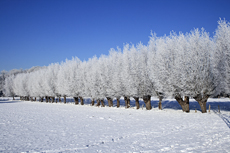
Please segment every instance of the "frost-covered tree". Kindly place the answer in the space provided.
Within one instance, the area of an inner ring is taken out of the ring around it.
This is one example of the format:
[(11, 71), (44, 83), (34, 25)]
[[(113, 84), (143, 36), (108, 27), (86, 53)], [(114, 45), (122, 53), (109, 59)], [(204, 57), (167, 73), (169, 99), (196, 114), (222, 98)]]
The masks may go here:
[(16, 95), (27, 97), (27, 100), (29, 100), (30, 93), (29, 90), (28, 85), (29, 73), (20, 73), (22, 74), (18, 74), (15, 78), (13, 82), (13, 87), (14, 87), (13, 89)]
[(123, 59), (122, 55), (121, 50), (120, 48), (117, 48), (117, 52), (115, 49), (111, 49), (110, 52), (111, 61), (110, 59), (111, 64), (111, 66), (110, 64), (112, 70), (111, 72), (111, 76), (112, 76), (110, 81), (111, 83), (111, 89), (110, 93), (112, 96), (112, 97), (116, 98), (117, 102), (117, 107), (120, 107), (120, 99), (122, 95), (123, 97), (124, 91), (124, 83), (122, 81), (122, 76), (121, 72), (123, 67), (122, 61), (123, 63)]
[(79, 94), (81, 105), (84, 105), (84, 101), (83, 97), (86, 97), (87, 95), (86, 90), (87, 92), (86, 88), (86, 84), (89, 82), (86, 82), (85, 77), (86, 79), (87, 68), (86, 70), (87, 66), (87, 62), (85, 61), (84, 61), (80, 64), (78, 74), (79, 81), (78, 82)]
[(112, 62), (112, 58), (114, 58), (110, 55), (108, 56), (103, 56), (98, 60), (101, 60), (100, 65), (100, 70), (101, 74), (100, 72), (102, 86), (101, 86), (104, 92), (102, 95), (107, 98), (109, 107), (112, 107), (113, 105), (113, 99), (114, 95), (112, 87), (112, 83), (111, 81), (113, 77), (114, 77), (112, 71), (113, 71)]
[(158, 70), (156, 65), (161, 61), (158, 61), (157, 58), (157, 50), (156, 41), (158, 38), (157, 39), (156, 34), (151, 33), (151, 35), (150, 39), (148, 43), (148, 50), (147, 54), (148, 58), (147, 65), (148, 73), (149, 71), (148, 75), (150, 82), (152, 90), (152, 96), (157, 96), (159, 99), (159, 104), (158, 106), (161, 111), (162, 108), (162, 103), (161, 103), (164, 96), (164, 94), (156, 87), (160, 86), (159, 81), (157, 81)]
[(102, 106), (104, 106), (104, 99), (107, 95), (106, 89), (108, 88), (107, 86), (106, 73), (105, 75), (104, 71), (106, 64), (103, 62), (107, 62), (105, 61), (107, 56), (103, 55), (97, 60), (97, 64), (96, 62), (95, 67), (94, 74), (96, 78), (94, 78), (94, 81), (96, 81), (95, 85), (95, 89), (96, 89), (95, 93), (97, 93), (96, 98), (97, 100), (98, 98), (98, 102), (97, 105), (100, 105), (101, 102)]
[(177, 44), (176, 41), (176, 35), (171, 33), (171, 35), (167, 37), (166, 36), (152, 39), (151, 46), (155, 51), (155, 61), (151, 63), (155, 63), (154, 68), (151, 68), (153, 74), (150, 75), (153, 81), (154, 79), (155, 81), (155, 90), (159, 93), (163, 93), (168, 97), (173, 97), (176, 95), (180, 94), (180, 87), (178, 87), (178, 77), (181, 73), (178, 68), (182, 65), (179, 65), (177, 60), (180, 59), (176, 57), (177, 50), (175, 49)]
[(84, 82), (85, 86), (84, 91), (85, 89), (84, 93), (85, 97), (89, 97), (91, 98), (91, 102), (92, 106), (94, 105), (94, 101), (96, 100), (94, 93), (93, 95), (94, 90), (94, 86), (93, 79), (94, 75), (93, 74), (94, 66), (95, 60), (94, 62), (95, 56), (94, 58), (90, 58), (86, 63), (85, 68), (87, 72), (85, 73), (85, 77)]
[(32, 84), (30, 85), (32, 89), (30, 90), (33, 91), (33, 96), (36, 97), (40, 97), (40, 101), (43, 102), (43, 99), (46, 95), (45, 91), (46, 83), (45, 79), (46, 73), (45, 74), (47, 67), (43, 67), (43, 68), (39, 70), (32, 73), (31, 74), (32, 78), (33, 76), (33, 82), (29, 82)]
[(79, 81), (79, 76), (81, 73), (81, 71), (79, 67), (81, 63), (81, 61), (76, 57), (74, 58), (71, 59), (73, 60), (66, 60), (66, 61), (61, 63), (60, 67), (58, 69), (57, 84), (56, 82), (57, 88), (56, 94), (64, 96), (64, 102), (66, 102), (66, 96), (78, 97), (80, 92), (82, 89), (82, 88)]
[(140, 65), (139, 63), (140, 77), (140, 86), (139, 86), (141, 94), (146, 106), (146, 109), (149, 110), (152, 108), (151, 103), (151, 96), (156, 96), (155, 91), (155, 89), (153, 85), (154, 83), (151, 81), (150, 74), (151, 73), (149, 68), (148, 67), (148, 62), (150, 57), (147, 55), (149, 55), (148, 46), (146, 46), (140, 43), (137, 47), (137, 48), (140, 53), (139, 57)]
[[(13, 69), (9, 71), (8, 72), (4, 70), (2, 72), (1, 70), (0, 77), (0, 97), (2, 92), (3, 92), (6, 79), (7, 78), (12, 76), (16, 76), (16, 75), (24, 72), (24, 70), (20, 69)], [(7, 86), (9, 87), (8, 84)]]
[(143, 96), (143, 94), (141, 88), (142, 84), (141, 71), (142, 73), (141, 67), (142, 61), (140, 60), (141, 54), (134, 45), (130, 46), (129, 45), (130, 62), (130, 80), (131, 78), (130, 85), (130, 96), (134, 98), (135, 99), (136, 107), (138, 110), (139, 108), (139, 98), (142, 98)]
[(214, 37), (215, 41), (215, 50), (213, 56), (213, 65), (216, 77), (220, 79), (216, 81), (218, 85), (216, 90), (217, 92), (217, 94), (230, 94), (230, 23), (225, 20), (221, 20), (221, 18), (218, 22), (218, 24), (219, 24)]
[(93, 58), (88, 61), (89, 66), (90, 68), (88, 73), (87, 74), (88, 78), (87, 76), (88, 79), (87, 80), (89, 81), (86, 86), (86, 89), (90, 89), (88, 91), (90, 90), (90, 94), (93, 100), (94, 98), (95, 100), (99, 99), (98, 94), (99, 96), (99, 90), (98, 86), (100, 82), (99, 81), (97, 68), (98, 66), (98, 60), (96, 56), (93, 57)]
[(0, 77), (0, 96), (4, 95), (3, 94), (4, 87), (5, 83), (5, 78), (7, 77), (6, 74), (7, 76), (7, 71), (3, 70), (2, 72), (1, 70)]
[(14, 100), (15, 92), (14, 93), (13, 82), (15, 77), (16, 76), (12, 75), (10, 76), (5, 79), (4, 89), (3, 92), (4, 90), (4, 95), (7, 96), (13, 97), (13, 101)]
[(131, 94), (131, 90), (133, 90), (131, 84), (132, 84), (131, 71), (131, 64), (130, 59), (131, 59), (130, 55), (129, 44), (127, 44), (123, 47), (122, 62), (122, 67), (120, 75), (122, 76), (122, 79), (123, 89), (124, 87), (122, 96), (124, 97), (126, 107), (129, 108), (130, 106), (130, 100)]
[[(186, 36), (182, 34), (177, 35), (173, 32), (169, 37), (165, 37), (159, 38), (156, 42), (157, 52), (157, 56), (158, 64), (156, 65), (158, 72), (157, 77), (156, 77), (159, 82), (158, 87), (157, 87), (160, 92), (164, 93), (168, 96), (174, 96), (185, 112), (189, 112), (189, 97), (193, 97), (197, 100), (201, 107), (202, 112), (206, 112), (206, 102), (208, 97), (214, 92), (215, 86), (213, 83), (214, 79), (212, 71), (211, 62), (210, 58), (213, 46), (213, 44), (208, 35), (204, 30), (200, 31), (196, 29)], [(185, 97), (183, 101), (183, 96)]]
[(29, 94), (31, 97), (37, 97), (37, 93), (36, 95), (37, 92), (35, 87), (34, 84), (36, 84), (37, 78), (36, 73), (30, 73), (28, 78), (27, 83)]
[(188, 58), (188, 66), (186, 78), (186, 85), (184, 88), (188, 94), (192, 96), (199, 104), (203, 113), (207, 112), (206, 111), (206, 103), (208, 98), (214, 93), (216, 86), (215, 81), (215, 77), (213, 73), (211, 58), (211, 56), (214, 46), (213, 42), (209, 39), (209, 34), (202, 29), (201, 31), (197, 30), (192, 31), (189, 36), (189, 44), (190, 56), (193, 57), (189, 60)]
[(43, 69), (45, 75), (44, 80), (44, 88), (43, 90), (45, 94), (44, 96), (50, 97), (52, 100), (53, 103), (54, 101), (54, 97), (58, 95), (57, 86), (57, 78), (59, 70), (59, 64), (57, 63), (53, 64), (51, 64), (45, 69)]

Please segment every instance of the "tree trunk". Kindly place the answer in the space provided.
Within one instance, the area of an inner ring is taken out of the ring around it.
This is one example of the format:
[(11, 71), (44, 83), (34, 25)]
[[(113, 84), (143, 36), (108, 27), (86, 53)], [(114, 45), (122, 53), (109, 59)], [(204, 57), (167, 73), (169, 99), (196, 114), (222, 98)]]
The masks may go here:
[(36, 98), (35, 96), (35, 100), (36, 102)]
[(125, 107), (128, 108), (130, 107), (130, 97), (124, 97), (125, 103)]
[(116, 98), (117, 100), (117, 108), (121, 107), (120, 106), (120, 98)]
[(131, 107), (130, 106), (130, 97), (127, 97), (127, 108)]
[(56, 104), (58, 100), (56, 97)]
[(139, 109), (140, 107), (139, 101), (139, 97), (134, 97), (136, 106), (136, 109)]
[(161, 96), (159, 96), (159, 102), (158, 106), (159, 110), (162, 110), (162, 101), (163, 97)]
[(102, 99), (100, 100), (101, 102), (102, 107), (105, 107), (104, 100)]
[(48, 103), (48, 97), (46, 96), (45, 95), (46, 103)]
[(59, 101), (61, 104), (62, 100), (61, 102), (61, 97), (59, 95)]
[(52, 101), (53, 104), (54, 102), (54, 97), (51, 97)]
[(41, 101), (42, 103), (43, 101), (43, 97), (40, 97)]
[(152, 106), (151, 105), (151, 96), (149, 95), (145, 96), (143, 96), (143, 99), (145, 103), (146, 107), (147, 110), (151, 110)]
[(64, 96), (64, 104), (66, 104), (66, 96)]
[(83, 97), (80, 97), (81, 106), (82, 105), (84, 105), (84, 102)]
[(183, 112), (189, 113), (190, 112), (189, 105), (189, 97), (187, 96), (184, 97), (184, 100), (182, 99), (180, 95), (176, 95), (175, 98), (182, 108)]
[(79, 104), (78, 99), (78, 97), (73, 97), (75, 102), (75, 105), (78, 105)]
[(15, 100), (14, 96), (13, 95), (13, 100)]
[(113, 103), (112, 98), (108, 97), (105, 98), (107, 98), (109, 107), (113, 107)]
[(127, 97), (124, 97), (125, 104), (125, 108), (127, 108)]
[(100, 105), (100, 99), (97, 99), (97, 104), (95, 105), (99, 107)]
[(207, 113), (206, 106), (207, 101), (209, 97), (209, 95), (204, 94), (203, 96), (200, 94), (196, 95), (198, 96), (193, 97), (199, 104), (201, 108), (202, 112), (203, 113)]
[(93, 107), (94, 105), (94, 99), (92, 99), (91, 104)]

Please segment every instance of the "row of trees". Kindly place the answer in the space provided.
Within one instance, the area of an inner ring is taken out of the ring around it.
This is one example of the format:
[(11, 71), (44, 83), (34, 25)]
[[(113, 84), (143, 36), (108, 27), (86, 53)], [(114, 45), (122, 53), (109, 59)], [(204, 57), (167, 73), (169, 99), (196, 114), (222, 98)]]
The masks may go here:
[(159, 108), (161, 108), (161, 101), (163, 97), (174, 97), (181, 106), (183, 111), (189, 112), (189, 97), (194, 98), (199, 104), (203, 113), (206, 112), (206, 105), (207, 99), (211, 96), (215, 96), (219, 94), (228, 94), (230, 90), (230, 24), (223, 20), (219, 20), (217, 29), (213, 38), (203, 29), (199, 30), (197, 29), (185, 34), (181, 33), (177, 34), (171, 31), (170, 36), (158, 37), (153, 33), (147, 45), (140, 43), (137, 45), (126, 44), (122, 50), (119, 48), (115, 49), (111, 49), (109, 55), (103, 55), (99, 58), (95, 57), (91, 58), (87, 61), (81, 61), (76, 57), (61, 63), (50, 64), (49, 66), (37, 68), (36, 70), (29, 72), (25, 72), (9, 75), (5, 78), (4, 85), (4, 93), (8, 96), (13, 96), (17, 95), (27, 97), (60, 97), (72, 96), (78, 104), (78, 96), (83, 102), (83, 97), (91, 97), (93, 102), (97, 99), (98, 105), (102, 102), (106, 96), (110, 107), (112, 104), (113, 97), (117, 99), (119, 105), (119, 98), (123, 96), (126, 102), (126, 107), (129, 107), (130, 97), (132, 97), (136, 100), (137, 110), (139, 107), (139, 97), (144, 100), (147, 110), (151, 110), (151, 96), (155, 96), (159, 97)]

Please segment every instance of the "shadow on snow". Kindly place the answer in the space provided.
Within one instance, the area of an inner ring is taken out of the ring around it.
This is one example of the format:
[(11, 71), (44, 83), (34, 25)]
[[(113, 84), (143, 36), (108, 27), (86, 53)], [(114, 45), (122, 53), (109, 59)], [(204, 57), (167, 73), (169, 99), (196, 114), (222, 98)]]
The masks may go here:
[(14, 103), (18, 103), (22, 101), (11, 101), (3, 99), (0, 99), (0, 104), (5, 104), (8, 103), (6, 104)]
[[(207, 104), (206, 106), (208, 111), (209, 104), (211, 106), (211, 110), (218, 110), (218, 105), (221, 111), (230, 111), (230, 102), (223, 102), (213, 101), (211, 102), (207, 102)], [(182, 110), (181, 106), (180, 106), (176, 100), (168, 100), (166, 99), (162, 101), (162, 109), (167, 109)], [(194, 110), (201, 111), (199, 104), (195, 101), (191, 101), (189, 104), (190, 110)], [(0, 104), (7, 103), (16, 103), (20, 102), (18, 98), (14, 102), (12, 99), (6, 98), (0, 98)], [(159, 101), (157, 100), (151, 100), (151, 104), (153, 108), (157, 108), (158, 106)], [(91, 99), (89, 98), (85, 98), (84, 100), (84, 104), (89, 105), (91, 104)], [(130, 99), (130, 107), (136, 107), (135, 105), (135, 101), (134, 99)], [(143, 100), (139, 100), (140, 108), (141, 110), (142, 106), (145, 110), (145, 102), (144, 104)], [(125, 107), (125, 103), (124, 99), (120, 99), (120, 107)], [(74, 99), (69, 97), (66, 100), (67, 103), (74, 103)], [(117, 103), (117, 102), (114, 98), (113, 103), (113, 107), (116, 107)], [(105, 99), (104, 98), (105, 105), (108, 106), (108, 101)], [(62, 103), (64, 102), (64, 98), (61, 98)], [(97, 103), (95, 99), (95, 106), (96, 104)], [(79, 100), (79, 106), (80, 104), (80, 98)], [(43, 102), (45, 103), (45, 98)], [(56, 98), (55, 101), (54, 103), (56, 103)], [(58, 103), (60, 103), (59, 101)]]
[[(207, 104), (206, 106), (208, 111), (209, 104), (211, 106), (211, 110), (217, 110), (219, 105), (220, 109), (220, 110), (225, 111), (230, 111), (230, 102), (217, 102), (213, 101), (215, 102), (207, 102)], [(182, 110), (181, 106), (180, 106), (176, 100), (167, 100), (167, 99), (162, 101), (162, 109), (167, 109)], [(199, 102), (193, 101), (189, 103), (190, 110), (194, 110), (201, 111), (200, 107), (198, 103)], [(153, 108), (157, 108), (158, 106), (159, 101), (157, 100), (151, 100), (151, 104)], [(89, 98), (85, 98), (84, 100), (84, 104), (89, 105), (91, 104), (91, 99)], [(143, 106), (145, 110), (145, 103), (142, 101), (144, 100), (139, 100), (140, 108), (141, 110), (142, 106)], [(74, 103), (74, 99), (72, 98), (68, 98), (66, 99), (67, 103)], [(125, 101), (122, 99), (120, 99), (120, 105), (121, 107), (125, 107)], [(130, 101), (130, 105), (131, 107), (135, 107), (135, 100), (131, 99)], [(116, 107), (117, 103), (117, 102), (114, 98), (113, 103), (113, 107)], [(108, 106), (108, 101), (105, 99), (104, 98), (105, 105)], [(64, 100), (62, 97), (62, 104)], [(96, 99), (95, 101), (95, 106), (96, 104)], [(78, 101), (80, 102), (80, 100)], [(80, 103), (78, 104), (80, 105)]]
[(230, 115), (224, 114), (220, 113), (222, 112), (219, 113), (217, 109), (212, 111), (221, 118), (230, 129)]

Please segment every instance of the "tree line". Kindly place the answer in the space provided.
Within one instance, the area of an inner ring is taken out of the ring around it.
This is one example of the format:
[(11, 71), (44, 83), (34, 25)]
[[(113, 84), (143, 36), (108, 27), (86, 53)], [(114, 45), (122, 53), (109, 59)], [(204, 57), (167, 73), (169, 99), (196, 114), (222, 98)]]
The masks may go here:
[(5, 96), (13, 96), (17, 95), (24, 99), (28, 99), (32, 97), (39, 97), (43, 101), (44, 97), (48, 102), (50, 98), (54, 102), (54, 97), (64, 97), (64, 103), (67, 95), (73, 97), (77, 105), (79, 98), (82, 105), (84, 97), (91, 97), (92, 103), (97, 102), (97, 106), (101, 105), (104, 106), (104, 98), (107, 98), (109, 106), (113, 106), (113, 99), (117, 98), (117, 107), (120, 106), (119, 100), (123, 96), (127, 109), (130, 105), (130, 97), (134, 98), (136, 102), (136, 108), (139, 109), (139, 98), (143, 99), (147, 110), (151, 110), (151, 97), (155, 96), (159, 98), (159, 109), (161, 109), (161, 102), (164, 97), (174, 97), (180, 105), (184, 112), (189, 112), (189, 99), (194, 98), (199, 104), (203, 113), (207, 112), (206, 109), (206, 103), (209, 97), (230, 93), (230, 23), (220, 19), (216, 30), (213, 37), (210, 37), (209, 33), (202, 29), (195, 29), (186, 34), (171, 32), (169, 36), (157, 37), (156, 34), (151, 34), (148, 44), (144, 45), (140, 43), (136, 45), (130, 44), (124, 45), (123, 49), (118, 48), (110, 50), (109, 55), (103, 55), (91, 58), (86, 61), (82, 61), (76, 57), (60, 63), (53, 63), (48, 66), (40, 67), (33, 67), (30, 71), (18, 70), (13, 73), (1, 72), (0, 79), (0, 86)]

